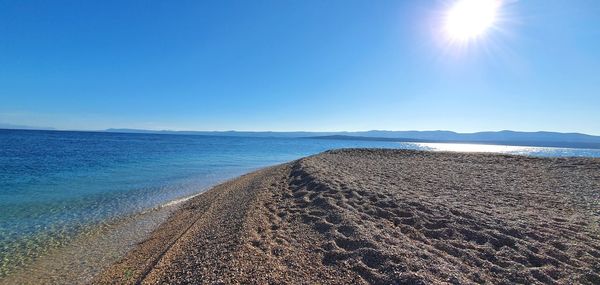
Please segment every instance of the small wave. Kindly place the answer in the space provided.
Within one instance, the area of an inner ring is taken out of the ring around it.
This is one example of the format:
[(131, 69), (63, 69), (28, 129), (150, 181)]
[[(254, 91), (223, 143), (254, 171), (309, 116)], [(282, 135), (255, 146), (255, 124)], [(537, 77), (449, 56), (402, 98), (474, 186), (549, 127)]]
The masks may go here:
[(189, 200), (193, 198), (202, 194), (204, 193), (202, 192), (203, 193), (199, 193), (189, 196), (178, 199), (172, 200), (160, 206), (162, 207), (168, 207), (176, 205)]

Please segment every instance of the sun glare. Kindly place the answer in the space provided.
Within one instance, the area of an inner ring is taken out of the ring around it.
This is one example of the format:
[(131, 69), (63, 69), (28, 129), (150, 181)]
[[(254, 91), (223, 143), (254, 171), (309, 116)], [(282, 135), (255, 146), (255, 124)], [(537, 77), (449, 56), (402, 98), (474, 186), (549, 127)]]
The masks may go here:
[(465, 42), (475, 39), (481, 36), (494, 25), (497, 19), (498, 10), (500, 6), (500, 0), (457, 0), (446, 13), (444, 31), (451, 41)]

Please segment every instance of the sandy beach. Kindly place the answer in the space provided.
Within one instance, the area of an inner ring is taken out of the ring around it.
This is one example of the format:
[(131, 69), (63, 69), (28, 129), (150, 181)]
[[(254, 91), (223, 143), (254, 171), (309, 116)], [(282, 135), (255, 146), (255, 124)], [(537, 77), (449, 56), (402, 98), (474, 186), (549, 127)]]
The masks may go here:
[(600, 158), (538, 158), (492, 154), (440, 153), (403, 150), (366, 150), (352, 149), (331, 151), (248, 174), (220, 185), (186, 202), (146, 240), (97, 277), (93, 283), (114, 284), (409, 284), (600, 284)]

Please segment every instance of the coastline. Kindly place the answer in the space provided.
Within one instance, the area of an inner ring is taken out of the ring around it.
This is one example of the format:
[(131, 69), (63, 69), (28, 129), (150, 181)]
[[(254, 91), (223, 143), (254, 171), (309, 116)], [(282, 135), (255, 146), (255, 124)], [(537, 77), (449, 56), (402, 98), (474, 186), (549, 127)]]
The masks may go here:
[(256, 171), (226, 182), (186, 201), (146, 239), (94, 279), (93, 283), (115, 284), (200, 283), (295, 283), (300, 282), (333, 284), (450, 283), (490, 282), (495, 283), (552, 283), (575, 282), (592, 284), (600, 280), (600, 270), (594, 263), (600, 256), (600, 196), (594, 189), (600, 189), (600, 158), (541, 158), (495, 154), (428, 152), (401, 150), (368, 150), (348, 149), (328, 152)]
[(156, 228), (167, 220), (168, 216), (177, 209), (177, 205), (167, 205), (167, 206), (150, 209), (143, 212), (98, 224), (91, 225), (70, 239), (66, 244), (50, 248), (41, 255), (21, 267), (11, 270), (9, 274), (0, 279), (0, 284), (89, 284), (95, 276), (104, 269), (121, 258), (141, 241), (149, 237)]
[(103, 270), (123, 257), (139, 243), (146, 239), (174, 212), (185, 202), (204, 193), (207, 189), (203, 188), (201, 192), (167, 202), (157, 207), (137, 213), (96, 224), (90, 225), (76, 235), (67, 243), (61, 246), (50, 248), (40, 256), (20, 267), (12, 269), (9, 274), (0, 279), (0, 284), (34, 284), (38, 283), (51, 284), (88, 284)]
[[(51, 284), (89, 284), (101, 272), (114, 263), (118, 261), (141, 242), (145, 240), (178, 209), (187, 201), (203, 194), (214, 186), (237, 178), (238, 177), (225, 177), (198, 188), (198, 192), (193, 194), (165, 202), (157, 206), (127, 215), (108, 219), (101, 222), (86, 225), (74, 235), (70, 236), (65, 240), (56, 241), (57, 245), (49, 245), (41, 252), (18, 266), (6, 267), (6, 274), (0, 277), (0, 284)], [(251, 172), (261, 168), (254, 167), (249, 170)]]

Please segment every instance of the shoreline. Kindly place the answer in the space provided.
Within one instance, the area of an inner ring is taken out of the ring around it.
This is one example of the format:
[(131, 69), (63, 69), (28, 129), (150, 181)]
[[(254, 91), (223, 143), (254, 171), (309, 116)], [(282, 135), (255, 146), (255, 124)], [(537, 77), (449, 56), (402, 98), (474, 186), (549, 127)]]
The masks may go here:
[[(68, 237), (57, 246), (49, 246), (35, 256), (18, 266), (8, 267), (5, 275), (0, 277), (0, 284), (38, 284), (42, 279), (45, 284), (88, 284), (103, 270), (123, 257), (139, 243), (148, 238), (154, 230), (167, 220), (169, 216), (187, 201), (201, 195), (215, 186), (237, 178), (237, 176), (222, 178), (212, 183), (198, 188), (199, 192), (163, 203), (151, 208), (87, 225), (73, 235)], [(252, 167), (249, 172), (255, 171), (261, 167)]]
[(88, 284), (104, 269), (120, 259), (138, 243), (149, 237), (154, 230), (158, 227), (177, 209), (177, 205), (166, 205), (147, 210), (134, 214), (91, 225), (70, 238), (68, 243), (57, 247), (52, 247), (36, 258), (17, 268), (12, 269), (6, 276), (0, 279), (0, 284), (37, 284), (41, 283), (48, 284)]
[(156, 207), (144, 210), (140, 212), (90, 225), (69, 239), (69, 243), (56, 247), (52, 247), (39, 256), (19, 267), (12, 268), (5, 277), (0, 278), (0, 284), (34, 284), (41, 281), (47, 284), (88, 284), (105, 268), (116, 262), (139, 243), (146, 239), (174, 212), (185, 202), (202, 194), (212, 187), (205, 187), (198, 193), (164, 203)]
[(200, 196), (186, 201), (144, 241), (94, 279), (94, 283), (112, 284), (119, 283), (262, 283), (275, 282), (282, 283), (313, 282), (331, 284), (437, 283), (441, 282), (462, 283), (485, 281), (493, 283), (560, 283), (569, 281), (592, 284), (600, 279), (600, 269), (592, 265), (600, 256), (600, 196), (592, 190), (600, 188), (600, 158), (546, 158), (496, 154), (347, 149), (327, 152), (249, 173), (215, 186)]

